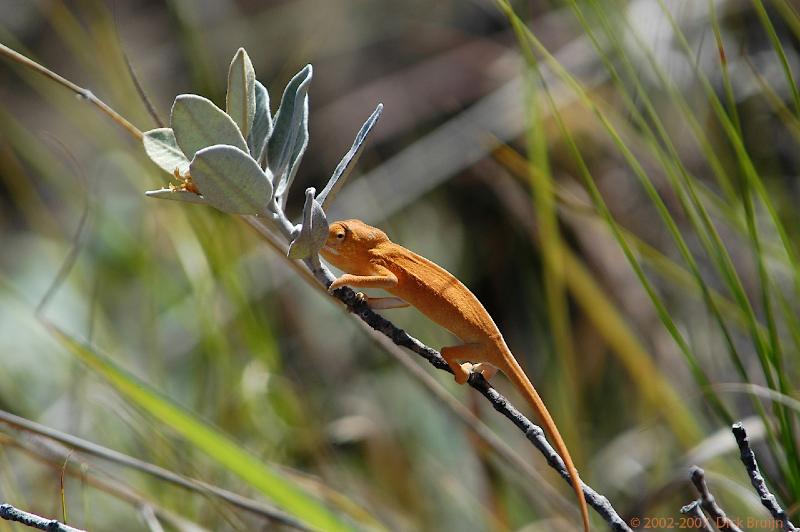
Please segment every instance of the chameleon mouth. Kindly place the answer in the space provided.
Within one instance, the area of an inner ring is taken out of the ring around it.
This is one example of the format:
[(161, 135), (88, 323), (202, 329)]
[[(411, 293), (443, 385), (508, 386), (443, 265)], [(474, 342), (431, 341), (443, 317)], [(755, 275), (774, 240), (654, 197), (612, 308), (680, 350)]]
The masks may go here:
[(332, 255), (336, 255), (336, 256), (340, 255), (340, 253), (329, 245), (325, 245), (322, 250)]

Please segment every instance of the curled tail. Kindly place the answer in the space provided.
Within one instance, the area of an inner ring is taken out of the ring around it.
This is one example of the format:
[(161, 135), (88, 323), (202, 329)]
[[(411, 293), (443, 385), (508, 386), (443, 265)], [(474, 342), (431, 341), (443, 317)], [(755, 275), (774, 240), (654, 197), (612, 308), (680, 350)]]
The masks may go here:
[(512, 381), (515, 386), (526, 398), (531, 406), (540, 418), (545, 429), (553, 441), (556, 450), (561, 456), (571, 479), (571, 483), (577, 496), (585, 532), (589, 532), (589, 522), (588, 509), (582, 488), (580, 478), (569, 453), (552, 417), (538, 393), (506, 345), (502, 345), (500, 349), (504, 350), (503, 365), (497, 364), (502, 372)]

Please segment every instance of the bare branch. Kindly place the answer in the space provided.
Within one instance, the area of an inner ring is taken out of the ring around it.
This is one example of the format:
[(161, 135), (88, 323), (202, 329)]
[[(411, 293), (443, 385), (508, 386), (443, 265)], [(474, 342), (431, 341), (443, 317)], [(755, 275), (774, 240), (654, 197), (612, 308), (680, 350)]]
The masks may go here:
[(749, 439), (742, 423), (739, 422), (732, 425), (732, 431), (740, 450), (740, 456), (741, 460), (744, 465), (752, 484), (760, 499), (762, 504), (769, 512), (776, 521), (776, 525), (782, 526), (784, 530), (788, 532), (796, 530), (783, 509), (778, 502), (776, 498), (769, 490), (758, 466), (755, 455), (750, 446)]
[(31, 513), (20, 510), (9, 504), (2, 504), (0, 507), (0, 518), (10, 521), (18, 522), (32, 528), (54, 532), (86, 532), (82, 530), (72, 527), (55, 520), (47, 519)]
[(700, 495), (701, 496), (700, 503), (705, 511), (713, 520), (716, 527), (720, 530), (727, 530), (735, 532), (743, 532), (740, 528), (729, 519), (723, 509), (718, 505), (714, 496), (709, 490), (705, 480), (705, 473), (703, 469), (697, 466), (692, 466), (690, 470), (690, 478)]
[(702, 510), (700, 500), (696, 500), (691, 503), (681, 508), (680, 513), (693, 517), (694, 521), (689, 527), (690, 528), (698, 530), (703, 530), (707, 532), (714, 532), (714, 530), (711, 526)]

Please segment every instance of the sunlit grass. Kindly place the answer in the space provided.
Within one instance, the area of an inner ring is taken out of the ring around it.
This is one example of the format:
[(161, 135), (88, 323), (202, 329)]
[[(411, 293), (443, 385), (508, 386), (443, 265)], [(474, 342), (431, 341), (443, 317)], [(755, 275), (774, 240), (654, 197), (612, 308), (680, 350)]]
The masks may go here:
[[(564, 70), (540, 41), (522, 23), (506, 3), (506, 11), (515, 26), (521, 47), (531, 49), (527, 64), (536, 71), (544, 65), (578, 95), (582, 106), (593, 115), (639, 182), (679, 252), (683, 266), (661, 259), (661, 263), (687, 281), (690, 273), (723, 342), (719, 345), (743, 383), (762, 382), (772, 391), (786, 396), (794, 393), (791, 376), (797, 373), (796, 312), (784, 297), (787, 292), (797, 294), (796, 246), (766, 185), (766, 180), (747, 149), (748, 142), (736, 110), (735, 89), (731, 82), (715, 11), (710, 10), (721, 59), (718, 63), (728, 104), (726, 109), (696, 58), (697, 52), (687, 40), (667, 5), (660, 3), (659, 15), (672, 29), (694, 76), (696, 89), (691, 101), (671, 80), (647, 42), (628, 21), (625, 5), (612, 2), (569, 2), (572, 9), (615, 85), (614, 97), (623, 103), (625, 116), (584, 90), (577, 79)], [(696, 383), (721, 420), (727, 423), (742, 416), (717, 394), (707, 368), (709, 356), (700, 354), (681, 330), (681, 317), (672, 310), (664, 288), (658, 288), (644, 268), (636, 249), (635, 228), (623, 228), (609, 208), (597, 184), (598, 179), (558, 108), (550, 106), (564, 141), (577, 162), (579, 174), (598, 213), (606, 222), (693, 373)], [(789, 501), (797, 497), (798, 467), (794, 414), (779, 402), (770, 402), (766, 409), (755, 395), (752, 400), (767, 429), (769, 446), (782, 474), (774, 479)], [(755, 293), (745, 287), (742, 277), (743, 265), (732, 258), (730, 244), (720, 234), (734, 230), (737, 240), (746, 242), (756, 269)], [(667, 127), (665, 117), (672, 121), (671, 112), (680, 115), (705, 159), (702, 170), (689, 170), (675, 141), (686, 142), (686, 130)], [(755, 8), (783, 68), (786, 84), (794, 98), (797, 89), (781, 43), (761, 2)], [(665, 201), (664, 183), (645, 168), (645, 161), (632, 142), (644, 142), (680, 207), (681, 222)], [(698, 107), (709, 110), (718, 129), (710, 136), (708, 123), (700, 126)], [(710, 171), (715, 178), (719, 193), (704, 184), (697, 171)], [(766, 85), (765, 98), (773, 108), (781, 109), (773, 89)], [(789, 280), (776, 278), (776, 260), (789, 271)], [(632, 40), (641, 60), (634, 66), (629, 46)], [(784, 112), (775, 117), (792, 125), (792, 116)], [(726, 295), (716, 294), (713, 287), (721, 282)], [(668, 100), (653, 101), (654, 93), (666, 94)], [(704, 270), (707, 263), (714, 265), (714, 277)], [(755, 356), (761, 371), (753, 373), (752, 362)], [(793, 20), (790, 25), (796, 24), (796, 14), (783, 10)], [(688, 242), (697, 239), (703, 253)], [(742, 346), (741, 337), (749, 338), (751, 346)], [(656, 85), (644, 75), (654, 73)]]

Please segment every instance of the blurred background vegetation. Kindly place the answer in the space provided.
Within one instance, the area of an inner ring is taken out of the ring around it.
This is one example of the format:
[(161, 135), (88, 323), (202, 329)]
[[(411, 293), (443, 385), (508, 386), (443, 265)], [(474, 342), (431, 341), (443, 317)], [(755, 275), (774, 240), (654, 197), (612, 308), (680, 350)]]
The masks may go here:
[[(383, 227), (392, 239), (447, 267), (475, 291), (553, 412), (584, 480), (610, 499), (622, 516), (673, 516), (692, 498), (686, 467), (701, 464), (721, 504), (735, 517), (765, 516), (740, 465), (728, 424), (744, 419), (772, 490), (796, 516), (800, 497), (796, 387), (800, 358), (798, 223), (800, 5), (790, 0), (752, 0), (410, 1), (369, 0), (33, 2), (1, 0), (0, 41), (92, 91), (142, 130), (156, 127), (135, 89), (124, 56), (163, 119), (176, 93), (200, 93), (222, 106), (228, 63), (239, 45), (246, 48), (275, 108), (286, 81), (306, 63), (313, 63), (309, 144), (288, 209), (299, 214), (305, 186), (322, 187), (359, 127), (379, 101), (386, 107), (353, 179), (338, 198), (331, 219), (358, 217)], [(468, 389), (437, 373), (434, 379), (466, 405), (545, 478), (541, 481), (500, 459), (346, 315), (341, 306), (312, 287), (246, 225), (209, 208), (144, 198), (143, 191), (164, 185), (164, 176), (125, 131), (59, 85), (7, 61), (0, 65), (0, 409), (234, 492), (269, 502), (231, 466), (232, 454), (170, 416), (167, 404), (143, 405), (158, 392), (186, 408), (185, 417), (205, 420), (299, 488), (323, 499), (351, 525), (404, 530), (570, 530), (577, 526), (570, 493), (519, 432)], [(162, 480), (32, 436), (30, 432), (0, 423), (0, 500), (34, 511), (94, 530), (251, 530), (283, 527), (205, 494), (191, 494)], [(385, 315), (434, 348), (450, 344), (453, 338), (410, 308)], [(37, 321), (33, 311), (71, 254), (78, 254), (44, 313), (48, 320), (92, 347), (76, 347)], [(117, 380), (92, 361), (96, 351), (131, 373)], [(521, 400), (500, 376), (495, 384), (521, 406)]]

